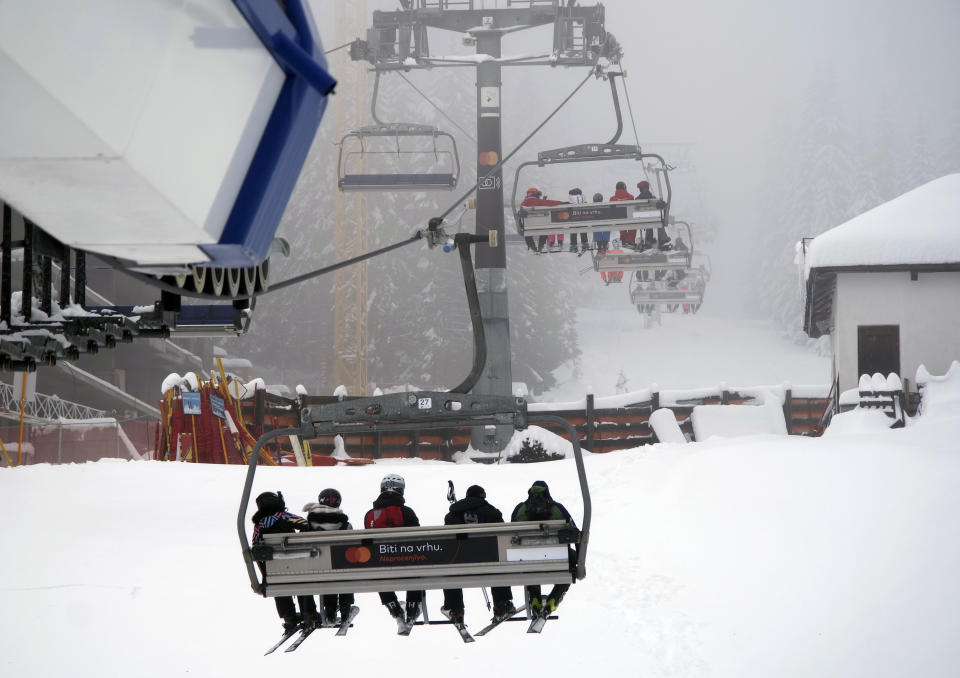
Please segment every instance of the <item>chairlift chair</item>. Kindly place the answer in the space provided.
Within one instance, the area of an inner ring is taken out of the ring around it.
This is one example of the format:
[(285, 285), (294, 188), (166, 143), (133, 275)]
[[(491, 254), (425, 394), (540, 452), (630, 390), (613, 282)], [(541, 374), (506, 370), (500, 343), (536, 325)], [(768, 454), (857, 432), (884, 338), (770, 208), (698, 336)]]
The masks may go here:
[[(376, 73), (371, 102), (371, 115), (375, 123), (347, 133), (340, 141), (338, 159), (338, 188), (343, 191), (451, 190), (456, 187), (460, 173), (459, 153), (454, 137), (434, 126), (410, 123), (385, 122), (379, 119), (376, 111), (379, 89), (380, 72)], [(364, 164), (368, 161), (376, 164), (373, 170), (368, 170)]]
[[(539, 152), (537, 159), (520, 164), (515, 173), (511, 204), (518, 232), (523, 236), (589, 233), (601, 231), (664, 227), (670, 222), (669, 212), (672, 193), (668, 172), (670, 167), (659, 154), (644, 153), (638, 145), (618, 144), (623, 125), (615, 79), (622, 73), (608, 72), (608, 77), (617, 120), (617, 128), (614, 136), (608, 143), (582, 144)], [(607, 202), (525, 207), (518, 205), (517, 196), (521, 186), (520, 176), (524, 168), (535, 165), (539, 167), (577, 163), (630, 160), (642, 163), (648, 160), (656, 171), (661, 193), (660, 198)]]
[[(309, 595), (335, 593), (572, 583), (586, 576), (586, 556), (592, 509), (583, 456), (575, 428), (563, 418), (547, 413), (529, 413), (524, 398), (469, 393), (479, 380), (487, 357), (474, 269), (468, 244), (485, 240), (483, 236), (459, 232), (452, 238), (459, 252), (474, 333), (474, 366), (465, 380), (449, 391), (411, 392), (357, 398), (300, 409), (300, 426), (273, 430), (262, 435), (249, 455), (247, 472), (237, 517), (237, 530), (252, 589), (263, 596)], [(280, 436), (298, 435), (305, 438), (361, 432), (412, 431), (441, 428), (509, 425), (520, 431), (532, 423), (559, 425), (571, 439), (583, 506), (581, 526), (562, 520), (336, 531), (265, 535), (264, 541), (251, 547), (246, 533), (249, 503), (260, 452), (269, 441)], [(427, 240), (431, 247), (449, 238), (433, 223)], [(263, 579), (258, 577), (255, 563), (262, 563)], [(415, 554), (415, 558), (391, 556)]]
[[(346, 134), (341, 140), (338, 161), (338, 187), (343, 191), (451, 190), (456, 187), (460, 173), (460, 161), (456, 143), (453, 136), (432, 126), (402, 123), (386, 123), (362, 127)], [(364, 161), (375, 162), (380, 166), (368, 171)]]

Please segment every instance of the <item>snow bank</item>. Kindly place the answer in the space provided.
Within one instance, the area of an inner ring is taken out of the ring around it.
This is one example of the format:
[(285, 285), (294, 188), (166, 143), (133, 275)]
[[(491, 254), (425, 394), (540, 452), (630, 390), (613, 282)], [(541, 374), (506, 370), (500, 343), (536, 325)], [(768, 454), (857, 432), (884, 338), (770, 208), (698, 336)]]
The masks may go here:
[(921, 388), (922, 397), (920, 413), (924, 416), (956, 416), (960, 411), (960, 362), (954, 360), (946, 374), (939, 377), (930, 375), (923, 364), (917, 369), (916, 382)]
[(676, 418), (672, 410), (664, 408), (653, 411), (649, 419), (649, 423), (659, 442), (664, 443), (687, 443), (686, 439), (677, 423)]
[(694, 406), (691, 417), (695, 437), (697, 441), (704, 441), (716, 437), (726, 438), (767, 434), (787, 436), (787, 430), (783, 412), (775, 395), (767, 391), (762, 405), (710, 405)]

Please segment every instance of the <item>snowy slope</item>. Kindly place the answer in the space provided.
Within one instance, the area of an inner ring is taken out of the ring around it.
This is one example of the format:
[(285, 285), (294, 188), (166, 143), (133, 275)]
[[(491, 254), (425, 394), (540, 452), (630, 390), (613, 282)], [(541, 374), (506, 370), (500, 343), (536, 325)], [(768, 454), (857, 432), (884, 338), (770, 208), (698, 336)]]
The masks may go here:
[[(346, 640), (320, 631), (293, 655), (261, 656), (280, 631), (272, 603), (250, 593), (233, 526), (244, 468), (111, 460), (63, 467), (39, 466), (0, 470), (0, 504), (6, 517), (0, 672), (6, 676), (235, 676), (396, 673), (403, 676), (467, 676), (515, 675), (537, 666), (552, 676), (578, 676), (597, 671), (615, 676), (949, 676), (959, 663), (960, 551), (954, 520), (960, 509), (960, 458), (956, 453), (960, 416), (955, 414), (893, 432), (854, 418), (846, 433), (815, 439), (762, 436), (647, 448), (587, 458), (596, 521), (591, 536), (587, 579), (575, 586), (541, 637), (526, 635), (523, 624), (510, 624), (466, 647), (448, 627), (417, 627), (410, 638), (401, 638), (374, 594), (358, 595), (361, 614)], [(472, 482), (484, 485), (493, 504), (509, 511), (532, 480), (543, 478), (577, 517), (581, 509), (572, 461), (495, 467), (407, 460), (360, 468), (260, 469), (254, 490), (282, 489), (295, 510), (326, 486), (342, 490), (345, 510), (357, 521), (375, 495), (380, 476), (390, 470), (408, 477), (408, 499), (425, 524), (443, 520), (447, 478), (462, 491)], [(467, 623), (476, 631), (487, 617), (478, 591), (467, 591)], [(427, 593), (435, 615), (441, 594)]]
[(777, 335), (770, 322), (730, 317), (709, 294), (697, 315), (661, 314), (661, 324), (644, 329), (641, 316), (628, 302), (626, 290), (615, 290), (596, 300), (594, 308), (579, 308), (577, 330), (582, 353), (577, 363), (568, 362), (556, 372), (560, 385), (535, 400), (559, 402), (582, 399), (586, 392), (602, 396), (614, 394), (621, 372), (626, 381), (624, 389), (630, 391), (656, 387), (661, 390), (714, 387), (725, 382), (729, 387), (790, 384), (794, 386), (814, 384), (829, 385), (831, 379), (829, 359)]

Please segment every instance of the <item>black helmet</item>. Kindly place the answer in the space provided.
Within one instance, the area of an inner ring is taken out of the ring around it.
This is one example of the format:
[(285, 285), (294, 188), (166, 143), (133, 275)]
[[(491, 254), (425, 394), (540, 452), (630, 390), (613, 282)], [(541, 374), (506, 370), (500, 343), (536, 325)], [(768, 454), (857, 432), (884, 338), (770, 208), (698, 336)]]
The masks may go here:
[(342, 498), (340, 492), (332, 488), (327, 488), (320, 492), (318, 496), (318, 502), (323, 505), (335, 508), (338, 508), (341, 504)]
[(278, 492), (265, 492), (260, 494), (256, 499), (256, 504), (259, 511), (279, 512), (285, 510), (285, 502), (282, 493)]
[(486, 494), (484, 488), (478, 485), (471, 485), (467, 490), (465, 495), (469, 498), (475, 498), (486, 499)]
[(593, 201), (596, 202), (602, 202), (604, 201), (603, 196), (601, 193), (595, 193), (593, 196)]

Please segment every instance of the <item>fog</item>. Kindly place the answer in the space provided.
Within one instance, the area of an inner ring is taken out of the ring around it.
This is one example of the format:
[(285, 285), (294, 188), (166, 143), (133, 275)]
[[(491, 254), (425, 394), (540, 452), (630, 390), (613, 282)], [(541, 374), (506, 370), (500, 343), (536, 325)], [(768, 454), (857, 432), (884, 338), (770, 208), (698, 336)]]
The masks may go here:
[[(607, 29), (619, 39), (637, 139), (645, 150), (660, 153), (675, 166), (672, 215), (694, 223), (699, 247), (711, 256), (714, 274), (705, 313), (770, 318), (799, 341), (799, 294), (793, 262), (794, 244), (801, 236), (812, 236), (940, 175), (960, 171), (960, 47), (955, 35), (960, 23), (960, 4), (950, 0), (921, 0), (911, 5), (856, 0), (796, 3), (764, 0), (683, 0), (661, 3), (610, 0), (606, 5)], [(280, 231), (296, 245), (292, 258), (275, 262), (272, 275), (276, 281), (342, 258), (333, 248), (332, 194), (335, 190), (335, 115), (343, 107), (365, 111), (352, 125), (368, 124), (369, 91), (355, 91), (350, 85), (366, 64), (345, 60), (343, 51), (331, 57), (331, 70), (340, 82)], [(392, 353), (400, 341), (415, 353), (425, 331), (440, 333), (466, 319), (456, 263), (414, 247), (371, 262), (370, 311), (408, 316), (391, 331)], [(306, 354), (318, 388), (332, 390), (330, 312), (331, 275), (298, 290), (264, 299), (242, 352), (253, 353), (269, 368)], [(430, 123), (452, 132), (458, 139), (464, 169), (459, 188), (452, 193), (366, 197), (372, 248), (402, 239), (450, 204), (474, 181), (475, 145), (395, 76), (385, 76), (379, 111), (383, 119)], [(585, 76), (584, 68), (503, 67), (503, 154), (513, 149)], [(589, 260), (572, 257), (524, 257), (518, 247), (509, 260), (511, 324), (516, 326), (524, 309), (538, 306), (537, 271), (562, 279), (563, 291), (582, 305), (621, 303), (631, 313), (625, 290), (604, 289), (593, 275), (579, 275)], [(607, 83), (593, 80), (504, 169), (505, 201), (509, 205), (516, 163), (535, 158), (537, 150), (611, 139), (615, 125)], [(406, 76), (470, 133), (475, 134), (473, 69), (437, 69), (411, 72)], [(586, 167), (581, 175), (529, 176), (556, 198), (575, 183), (588, 195), (598, 191), (609, 195), (617, 178), (634, 184), (639, 168)], [(541, 27), (505, 37), (503, 55), (549, 52), (551, 29)], [(448, 313), (413, 317), (409, 311), (432, 277), (447, 289)], [(332, 3), (313, 3), (319, 29), (328, 49), (350, 40), (334, 25)], [(430, 31), (433, 54), (472, 53), (456, 35)], [(463, 332), (441, 348), (460, 360), (470, 349)], [(627, 101), (622, 100), (625, 124), (620, 143), (635, 142)], [(546, 327), (563, 325), (570, 317), (556, 314), (538, 321)], [(397, 9), (398, 3), (367, 2), (368, 11)], [(305, 338), (294, 350), (285, 340), (292, 329)], [(443, 370), (428, 373), (439, 382), (459, 378)], [(370, 344), (386, 345), (372, 323)], [(371, 363), (370, 380), (378, 383), (375, 361)], [(412, 271), (409, 290), (399, 279)], [(283, 323), (283, 341), (278, 341), (277, 323)]]

